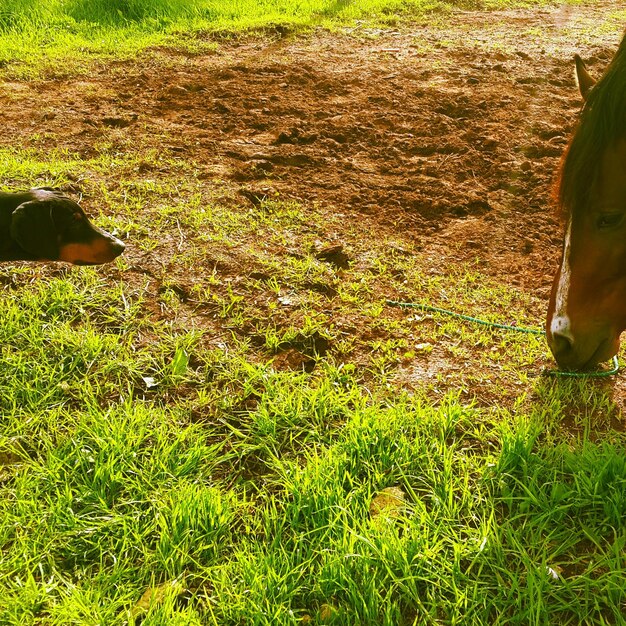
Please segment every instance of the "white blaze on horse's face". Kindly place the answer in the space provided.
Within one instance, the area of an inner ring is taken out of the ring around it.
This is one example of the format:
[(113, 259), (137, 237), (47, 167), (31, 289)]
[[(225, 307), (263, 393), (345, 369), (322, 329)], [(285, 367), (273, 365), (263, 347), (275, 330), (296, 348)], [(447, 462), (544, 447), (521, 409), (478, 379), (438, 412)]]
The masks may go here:
[(572, 221), (570, 217), (567, 228), (564, 243), (563, 257), (559, 275), (559, 280), (556, 287), (555, 304), (553, 316), (550, 325), (550, 331), (553, 336), (560, 336), (573, 343), (574, 339), (572, 333), (570, 319), (567, 312), (567, 308), (568, 296), (570, 288), (570, 264)]

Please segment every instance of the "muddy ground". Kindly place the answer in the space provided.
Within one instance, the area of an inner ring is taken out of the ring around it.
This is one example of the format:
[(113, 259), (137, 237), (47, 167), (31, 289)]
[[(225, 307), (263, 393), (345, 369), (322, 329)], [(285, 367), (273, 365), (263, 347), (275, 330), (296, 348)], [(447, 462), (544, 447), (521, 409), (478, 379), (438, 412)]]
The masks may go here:
[[(296, 200), (328, 214), (329, 232), (319, 234), (322, 242), (347, 244), (352, 262), (368, 250), (368, 242), (394, 237), (427, 271), (445, 273), (450, 266), (472, 262), (481, 272), (531, 295), (541, 324), (560, 250), (562, 226), (550, 203), (551, 185), (581, 105), (574, 81), (572, 57), (578, 51), (597, 75), (606, 66), (617, 46), (623, 24), (611, 14), (622, 8), (617, 0), (603, 0), (594, 4), (498, 12), (458, 12), (392, 28), (371, 30), (361, 25), (334, 33), (320, 30), (302, 38), (281, 30), (251, 37), (217, 40), (215, 50), (195, 55), (168, 50), (151, 50), (137, 60), (95, 65), (86, 73), (62, 67), (49, 79), (27, 82), (6, 79), (0, 91), (3, 129), (0, 146), (65, 149), (87, 160), (104, 141), (122, 154), (138, 146), (197, 163), (201, 185), (218, 180), (229, 190), (221, 200), (239, 208), (266, 196)], [(154, 276), (157, 266), (177, 275), (166, 243), (147, 254), (130, 239), (126, 258), (130, 267), (124, 278), (132, 281), (132, 273)], [(252, 270), (238, 264), (235, 250), (223, 270), (244, 276)], [(108, 212), (106, 204), (93, 197), (85, 199), (87, 210)], [(626, 397), (626, 389), (616, 381), (616, 395)], [(146, 166), (145, 176), (159, 176)], [(160, 285), (150, 287), (156, 297)]]

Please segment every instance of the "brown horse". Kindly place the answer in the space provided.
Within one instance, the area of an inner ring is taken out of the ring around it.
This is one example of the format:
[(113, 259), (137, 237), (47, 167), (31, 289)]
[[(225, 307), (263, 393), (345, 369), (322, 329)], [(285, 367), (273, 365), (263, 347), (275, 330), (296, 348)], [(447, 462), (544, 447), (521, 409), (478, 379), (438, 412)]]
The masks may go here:
[(618, 351), (620, 334), (626, 327), (626, 34), (614, 57), (602, 77), (596, 83), (587, 71), (580, 57), (576, 56), (576, 72), (580, 91), (585, 101), (577, 128), (564, 155), (556, 190), (559, 204), (567, 219), (561, 264), (554, 279), (546, 323), (546, 332), (549, 345), (560, 368), (571, 370), (587, 369), (614, 356)]

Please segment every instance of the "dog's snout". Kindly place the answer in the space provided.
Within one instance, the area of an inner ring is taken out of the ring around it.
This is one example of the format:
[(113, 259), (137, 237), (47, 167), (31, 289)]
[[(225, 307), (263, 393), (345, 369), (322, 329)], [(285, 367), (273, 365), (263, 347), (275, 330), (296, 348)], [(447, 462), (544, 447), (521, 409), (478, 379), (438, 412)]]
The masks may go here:
[(124, 243), (120, 240), (114, 237), (112, 237), (111, 247), (114, 252), (115, 252), (117, 256), (123, 253), (126, 247), (125, 243)]

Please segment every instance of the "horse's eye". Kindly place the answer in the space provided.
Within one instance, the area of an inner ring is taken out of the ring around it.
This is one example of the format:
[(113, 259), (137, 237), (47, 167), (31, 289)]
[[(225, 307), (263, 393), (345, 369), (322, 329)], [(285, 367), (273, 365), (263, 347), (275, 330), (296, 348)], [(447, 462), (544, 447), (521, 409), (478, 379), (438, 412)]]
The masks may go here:
[(606, 213), (600, 215), (597, 220), (597, 227), (600, 229), (607, 229), (615, 227), (619, 225), (624, 217), (624, 213)]

